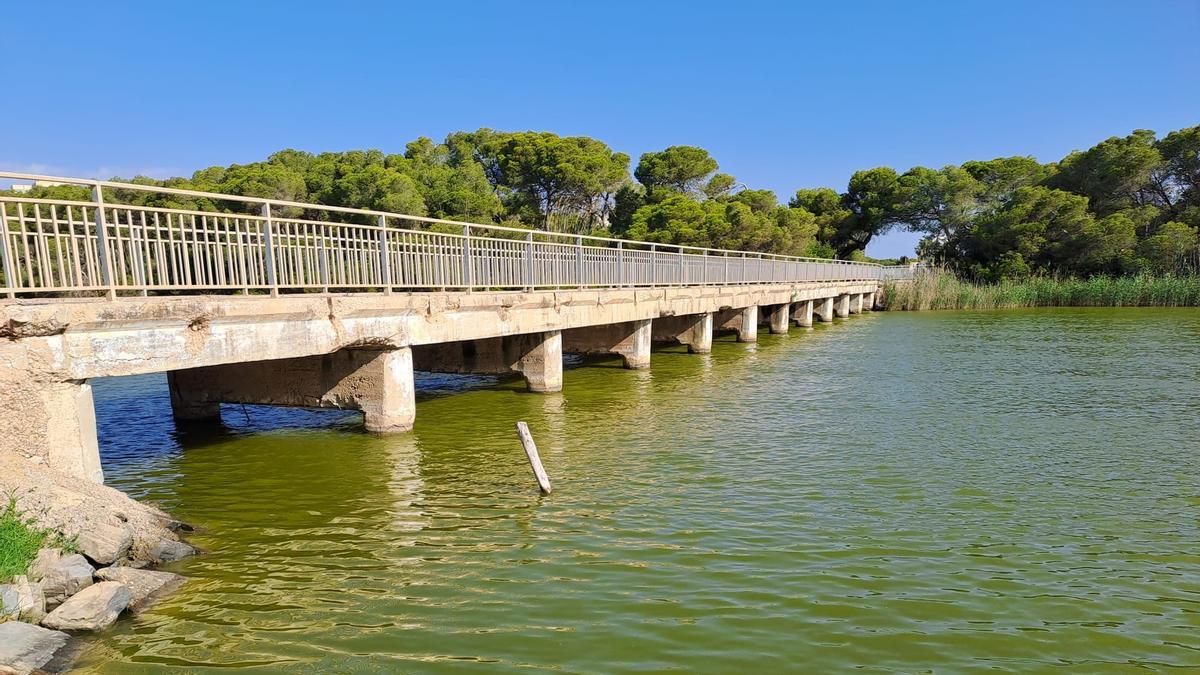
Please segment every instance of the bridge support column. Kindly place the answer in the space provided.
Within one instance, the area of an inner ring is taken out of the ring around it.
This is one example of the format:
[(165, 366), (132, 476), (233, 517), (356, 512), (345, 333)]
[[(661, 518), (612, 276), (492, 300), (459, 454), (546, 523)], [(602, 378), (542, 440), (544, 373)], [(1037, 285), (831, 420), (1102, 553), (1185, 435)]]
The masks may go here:
[(0, 395), (4, 416), (9, 417), (0, 426), (10, 437), (0, 441), (0, 446), (41, 458), (49, 468), (96, 483), (104, 483), (99, 454), (92, 387), (86, 379), (73, 381), (37, 383), (35, 388), (26, 386), (29, 382), (3, 383), (10, 396)]
[(613, 324), (607, 324), (566, 330), (562, 332), (562, 350), (568, 353), (591, 354), (616, 354), (621, 356), (625, 367), (631, 369), (649, 368), (650, 362), (650, 351), (652, 339), (652, 320), (647, 319)]
[(820, 321), (824, 323), (831, 323), (834, 319), (834, 298), (830, 297), (815, 301), (814, 312)]
[(652, 329), (652, 341), (661, 343), (682, 344), (687, 346), (689, 353), (707, 353), (711, 352), (713, 328), (713, 313), (708, 313), (701, 314), (661, 317), (653, 320)]
[(758, 306), (752, 306), (744, 308), (729, 309), (721, 311), (714, 320), (714, 326), (716, 330), (737, 332), (737, 342), (756, 342), (757, 338), (758, 318)]
[(862, 311), (873, 311), (875, 308), (875, 301), (876, 293), (872, 292), (863, 295), (863, 300)]
[(849, 314), (860, 314), (863, 310), (863, 294), (859, 293), (850, 294), (849, 299)]
[(791, 312), (791, 319), (793, 324), (799, 327), (811, 327), (813, 324), (813, 307), (814, 303), (811, 299), (793, 304)]
[(562, 338), (559, 330), (539, 333), (521, 334), (500, 337), (413, 346), (414, 370), (427, 372), (502, 375), (520, 373), (525, 379), (528, 389), (535, 392), (549, 392), (562, 391)]
[(788, 330), (790, 311), (790, 303), (775, 305), (770, 305), (760, 308), (760, 312), (765, 314), (765, 321), (771, 334), (786, 334)]
[(177, 419), (211, 418), (221, 402), (262, 404), (317, 408), (358, 409), (364, 413), (364, 425), (368, 431), (383, 433), (405, 431), (413, 426), (415, 411), (412, 352), (408, 347), (390, 350), (346, 349), (330, 354), (307, 357), (229, 364), (174, 371), (169, 376), (173, 409)]
[(557, 392), (562, 390), (562, 337), (560, 331), (549, 331), (539, 335), (523, 336), (528, 347), (518, 361), (514, 369), (519, 371), (524, 378), (528, 389), (533, 392)]
[(850, 294), (843, 294), (836, 297), (834, 304), (834, 313), (836, 317), (843, 318), (848, 317), (850, 313)]

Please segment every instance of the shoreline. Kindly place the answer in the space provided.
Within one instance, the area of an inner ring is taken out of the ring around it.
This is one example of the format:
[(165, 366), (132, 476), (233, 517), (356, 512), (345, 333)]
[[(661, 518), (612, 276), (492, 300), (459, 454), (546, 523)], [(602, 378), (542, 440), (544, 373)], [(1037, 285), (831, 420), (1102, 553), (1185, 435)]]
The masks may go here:
[(22, 572), (0, 579), (0, 674), (68, 670), (82, 649), (81, 635), (101, 631), (131, 613), (136, 613), (182, 586), (186, 578), (156, 568), (198, 553), (197, 549), (178, 536), (193, 529), (154, 506), (136, 501), (121, 491), (52, 470), (36, 457), (0, 452), (0, 491), (10, 500), (7, 512), (12, 529), (25, 528), (29, 541), (37, 541), (38, 550)]

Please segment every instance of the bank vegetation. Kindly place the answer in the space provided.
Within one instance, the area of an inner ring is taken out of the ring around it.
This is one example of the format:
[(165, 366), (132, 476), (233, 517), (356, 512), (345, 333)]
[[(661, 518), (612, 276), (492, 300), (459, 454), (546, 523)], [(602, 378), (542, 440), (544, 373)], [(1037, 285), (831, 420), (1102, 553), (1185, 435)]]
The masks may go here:
[(963, 280), (948, 270), (937, 269), (919, 272), (912, 282), (889, 283), (885, 286), (883, 302), (887, 310), (988, 309), (1035, 307), (1163, 307), (1200, 306), (1200, 275), (1157, 275), (1148, 273), (1122, 276), (1099, 275), (1086, 278), (1043, 276), (1034, 276), (1017, 279), (1002, 279), (994, 282)]

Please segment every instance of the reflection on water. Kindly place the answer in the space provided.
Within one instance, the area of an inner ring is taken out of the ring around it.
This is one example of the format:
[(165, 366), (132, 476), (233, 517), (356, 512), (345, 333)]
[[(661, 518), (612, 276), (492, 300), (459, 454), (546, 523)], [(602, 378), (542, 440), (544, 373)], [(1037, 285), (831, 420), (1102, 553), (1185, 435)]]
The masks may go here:
[[(872, 314), (743, 346), (723, 337), (710, 355), (688, 355), (681, 347), (655, 352), (652, 370), (627, 372), (609, 361), (574, 364), (559, 395), (526, 394), (517, 382), (487, 378), (423, 379), (416, 432), (390, 438), (361, 434), (355, 413), (226, 406), (223, 429), (175, 429), (161, 377), (98, 382), (96, 393), (106, 474), (111, 484), (158, 503), (201, 529), (193, 538), (208, 553), (172, 567), (191, 578), (184, 590), (93, 641), (80, 664), (87, 673), (147, 673), (241, 666), (264, 672), (421, 672), (465, 669), (603, 672), (680, 668), (708, 672), (800, 670), (1034, 670), (1066, 665), (1082, 672), (1135, 666), (1200, 668), (1199, 463), (1195, 461), (1200, 403), (1200, 312), (1193, 310), (1041, 310), (1016, 312)], [(512, 427), (516, 420), (529, 422), (556, 490), (540, 497)]]

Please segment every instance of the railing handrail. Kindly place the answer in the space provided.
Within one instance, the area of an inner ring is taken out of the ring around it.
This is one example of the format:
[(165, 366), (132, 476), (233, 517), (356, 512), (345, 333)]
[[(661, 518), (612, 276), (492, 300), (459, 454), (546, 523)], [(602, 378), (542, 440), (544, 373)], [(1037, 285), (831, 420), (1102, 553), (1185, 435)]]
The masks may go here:
[[(62, 184), (128, 190), (239, 202), (249, 204), (295, 208), (406, 220), (429, 224), (436, 224), (519, 233), (533, 233), (543, 236), (555, 237), (649, 247), (663, 247), (676, 252), (698, 252), (708, 255), (715, 254), (801, 262), (812, 262), (824, 264), (848, 264), (886, 267), (873, 262), (795, 256), (751, 251), (713, 248), (589, 235), (558, 233), (544, 230), (517, 228), (502, 225), (442, 219), (383, 211), (256, 197), (103, 180), (6, 171), (0, 171), (0, 179), (40, 181)], [(31, 203), (57, 203), (61, 205), (94, 207), (95, 203), (91, 201), (54, 200), (11, 196), (2, 196), (4, 201)], [(176, 211), (184, 213), (212, 213), (191, 209), (171, 209), (167, 207), (145, 207), (106, 202), (106, 207), (148, 208), (161, 211)], [(236, 214), (250, 218), (265, 219), (262, 215)], [(321, 224), (327, 221), (308, 221)], [(283, 220), (301, 220), (277, 217)]]

